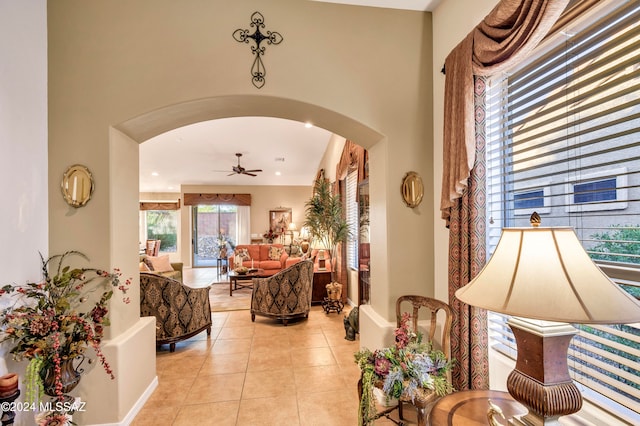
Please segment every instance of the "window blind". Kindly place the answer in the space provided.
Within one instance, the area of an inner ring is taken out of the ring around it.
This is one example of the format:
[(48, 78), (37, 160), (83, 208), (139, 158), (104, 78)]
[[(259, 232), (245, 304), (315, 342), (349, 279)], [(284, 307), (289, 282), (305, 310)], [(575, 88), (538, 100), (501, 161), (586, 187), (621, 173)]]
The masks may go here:
[[(487, 252), (491, 254), (497, 243), (503, 227), (528, 226), (531, 213), (536, 210), (542, 218), (542, 226), (572, 226), (589, 254), (613, 280), (640, 299), (640, 6), (637, 2), (607, 2), (605, 6), (585, 14), (549, 38), (525, 64), (489, 81), (486, 127), (487, 151)], [(631, 411), (636, 418), (640, 401), (640, 333), (637, 324), (605, 327), (576, 325), (581, 331), (573, 340), (569, 355), (569, 363), (573, 379)], [(490, 338), (493, 347), (510, 356), (515, 356), (515, 344), (504, 315), (490, 314)]]
[(358, 269), (358, 206), (357, 193), (358, 171), (354, 170), (347, 174), (346, 181), (346, 219), (349, 227), (350, 235), (347, 241), (347, 265), (353, 269)]

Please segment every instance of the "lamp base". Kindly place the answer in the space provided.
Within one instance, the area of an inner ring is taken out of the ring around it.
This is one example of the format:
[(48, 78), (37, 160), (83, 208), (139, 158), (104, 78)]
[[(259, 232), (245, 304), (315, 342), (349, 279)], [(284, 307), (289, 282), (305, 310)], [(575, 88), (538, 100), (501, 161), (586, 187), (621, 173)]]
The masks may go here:
[(568, 324), (531, 320), (513, 317), (507, 322), (513, 331), (518, 351), (516, 366), (507, 379), (507, 389), (513, 398), (527, 407), (530, 413), (514, 419), (509, 424), (521, 426), (559, 425), (558, 417), (578, 412), (582, 405), (582, 396), (569, 375), (567, 363), (567, 352), (571, 339), (578, 332)]

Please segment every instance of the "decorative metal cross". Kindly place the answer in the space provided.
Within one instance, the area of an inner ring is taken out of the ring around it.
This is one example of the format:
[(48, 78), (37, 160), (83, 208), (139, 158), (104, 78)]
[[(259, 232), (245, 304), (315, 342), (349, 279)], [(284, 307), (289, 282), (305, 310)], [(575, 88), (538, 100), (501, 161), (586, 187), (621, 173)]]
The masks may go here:
[(249, 34), (249, 29), (238, 29), (233, 32), (233, 37), (237, 42), (249, 43), (249, 39), (253, 39), (256, 45), (251, 47), (252, 54), (256, 56), (251, 67), (252, 81), (253, 85), (259, 89), (264, 86), (265, 82), (266, 70), (262, 61), (261, 57), (265, 52), (265, 47), (260, 45), (265, 39), (268, 44), (278, 45), (283, 41), (283, 37), (278, 32), (266, 31), (266, 35), (260, 32), (260, 28), (265, 28), (264, 19), (263, 15), (258, 12), (254, 12), (251, 16), (251, 22), (250, 27), (256, 27), (254, 34)]

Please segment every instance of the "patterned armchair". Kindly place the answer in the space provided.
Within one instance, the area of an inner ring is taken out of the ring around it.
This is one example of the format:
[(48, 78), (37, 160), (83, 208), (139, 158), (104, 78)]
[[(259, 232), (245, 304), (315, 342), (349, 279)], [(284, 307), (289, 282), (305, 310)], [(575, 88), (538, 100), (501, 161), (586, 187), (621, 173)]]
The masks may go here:
[(170, 352), (174, 352), (176, 342), (192, 337), (206, 329), (210, 336), (212, 323), (209, 296), (209, 288), (191, 288), (173, 279), (157, 274), (140, 272), (140, 316), (156, 316), (156, 342), (158, 346), (165, 344), (170, 344)]
[(267, 278), (254, 278), (251, 305), (251, 319), (255, 322), (255, 315), (260, 315), (282, 320), (285, 327), (289, 319), (302, 317), (307, 318), (310, 310), (313, 276), (313, 261), (306, 260), (297, 263)]

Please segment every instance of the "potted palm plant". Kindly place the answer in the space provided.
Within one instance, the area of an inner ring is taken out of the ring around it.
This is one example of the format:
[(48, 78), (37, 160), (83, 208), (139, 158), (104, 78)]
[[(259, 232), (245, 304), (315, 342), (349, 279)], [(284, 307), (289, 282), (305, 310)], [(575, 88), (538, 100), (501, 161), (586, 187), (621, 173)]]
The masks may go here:
[(327, 248), (329, 251), (331, 266), (331, 272), (332, 284), (336, 283), (336, 278), (335, 273), (336, 267), (336, 249), (338, 244), (347, 240), (351, 233), (346, 220), (343, 215), (343, 209), (340, 194), (332, 194), (331, 185), (328, 180), (321, 176), (315, 182), (312, 196), (305, 204), (305, 220), (304, 225), (308, 230), (312, 240), (316, 243), (315, 245)]

